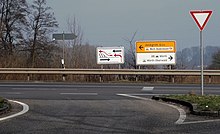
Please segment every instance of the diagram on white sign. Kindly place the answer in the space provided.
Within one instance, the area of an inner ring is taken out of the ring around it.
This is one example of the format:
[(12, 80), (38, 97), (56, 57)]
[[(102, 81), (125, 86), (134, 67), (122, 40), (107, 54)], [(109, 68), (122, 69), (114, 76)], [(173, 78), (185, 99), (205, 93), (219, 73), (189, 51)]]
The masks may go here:
[(123, 64), (124, 62), (124, 47), (97, 47), (97, 64)]

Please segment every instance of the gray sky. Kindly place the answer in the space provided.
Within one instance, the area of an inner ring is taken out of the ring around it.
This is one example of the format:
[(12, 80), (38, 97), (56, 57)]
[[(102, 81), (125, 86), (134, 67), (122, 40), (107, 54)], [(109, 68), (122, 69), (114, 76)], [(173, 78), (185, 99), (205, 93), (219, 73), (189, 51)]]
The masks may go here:
[(57, 32), (67, 31), (67, 19), (75, 17), (83, 30), (85, 42), (89, 42), (91, 45), (104, 46), (124, 46), (129, 43), (124, 39), (131, 39), (132, 35), (137, 31), (137, 35), (135, 36), (135, 40), (176, 40), (178, 50), (188, 47), (197, 46), (199, 45), (199, 29), (189, 13), (190, 10), (213, 10), (213, 13), (208, 23), (203, 31), (203, 35), (204, 45), (220, 46), (220, 0), (47, 0), (47, 5), (52, 7), (60, 27)]

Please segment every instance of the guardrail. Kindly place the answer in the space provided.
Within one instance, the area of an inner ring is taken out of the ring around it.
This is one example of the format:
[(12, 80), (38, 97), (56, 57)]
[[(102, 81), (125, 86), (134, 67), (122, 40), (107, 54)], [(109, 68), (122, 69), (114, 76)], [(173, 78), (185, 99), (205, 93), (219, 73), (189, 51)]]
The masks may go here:
[[(174, 70), (154, 69), (73, 69), (65, 68), (67, 69), (57, 68), (0, 68), (0, 74), (27, 74), (28, 76), (28, 81), (29, 79), (29, 75), (34, 74), (56, 75), (158, 75), (177, 76), (199, 76), (201, 75), (201, 71), (199, 70)], [(211, 78), (211, 76), (220, 76), (220, 70), (204, 70), (204, 76), (209, 76), (210, 80)]]
[[(67, 69), (57, 68), (0, 68), (0, 74), (64, 74), (69, 75), (67, 74), (78, 75), (169, 75), (173, 76), (172, 75), (193, 76), (197, 76), (201, 75), (201, 74), (200, 70), (174, 70), (154, 69), (71, 69), (65, 68)], [(209, 76), (220, 76), (220, 70), (204, 70), (204, 75)]]

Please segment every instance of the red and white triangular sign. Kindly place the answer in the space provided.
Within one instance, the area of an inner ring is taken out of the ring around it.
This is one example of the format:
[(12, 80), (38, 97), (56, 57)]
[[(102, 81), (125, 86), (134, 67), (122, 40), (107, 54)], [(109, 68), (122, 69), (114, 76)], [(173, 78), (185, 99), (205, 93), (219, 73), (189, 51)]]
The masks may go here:
[(197, 10), (199, 11), (190, 11), (190, 13), (198, 26), (201, 31), (203, 30), (208, 21), (211, 16), (212, 12), (211, 10), (207, 10), (201, 11)]

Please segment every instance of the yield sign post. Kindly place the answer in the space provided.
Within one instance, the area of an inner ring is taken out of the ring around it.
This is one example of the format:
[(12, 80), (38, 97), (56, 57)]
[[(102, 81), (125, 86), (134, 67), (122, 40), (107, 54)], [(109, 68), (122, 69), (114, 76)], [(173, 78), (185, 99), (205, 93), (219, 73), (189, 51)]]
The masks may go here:
[(212, 14), (212, 11), (210, 10), (196, 10), (194, 11), (190, 11), (190, 13), (192, 17), (198, 26), (200, 30), (200, 55), (201, 55), (200, 59), (201, 75), (201, 93), (203, 97), (204, 94), (204, 72), (203, 74), (204, 70), (203, 72), (204, 68), (204, 48), (203, 43), (202, 32), (206, 25)]

